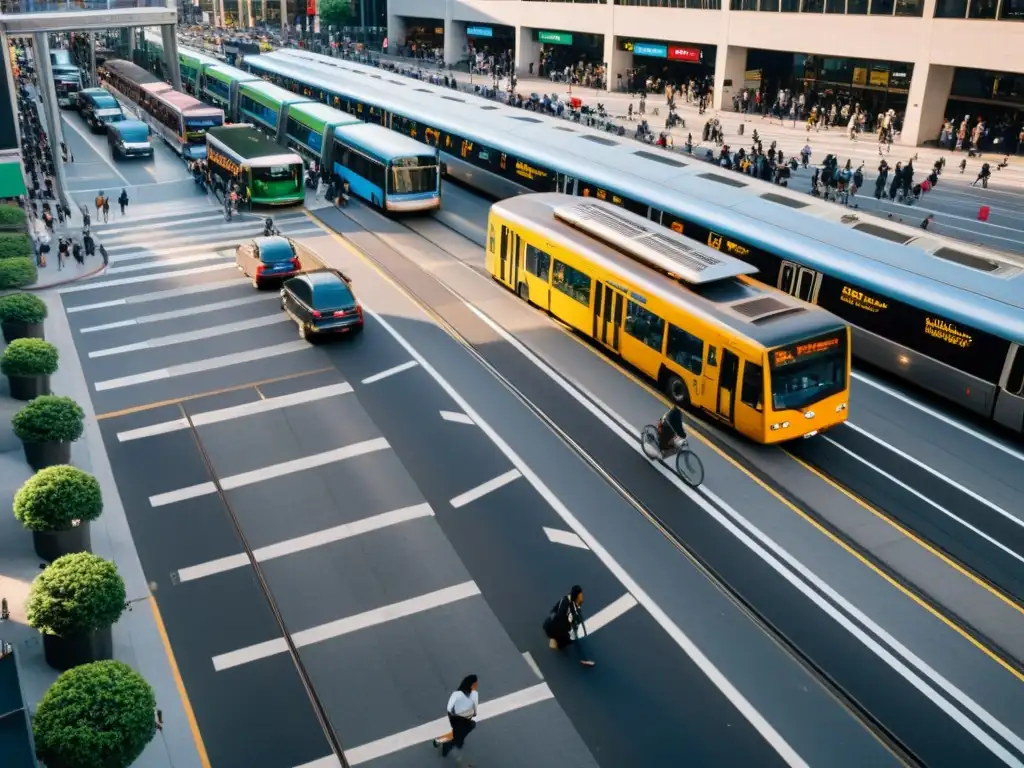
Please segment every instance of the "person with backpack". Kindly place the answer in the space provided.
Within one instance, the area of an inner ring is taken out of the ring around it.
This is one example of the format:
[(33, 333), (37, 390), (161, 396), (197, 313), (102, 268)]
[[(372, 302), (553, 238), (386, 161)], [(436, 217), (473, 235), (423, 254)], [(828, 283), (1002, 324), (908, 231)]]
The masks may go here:
[(568, 594), (562, 597), (553, 607), (543, 625), (543, 629), (549, 640), (549, 645), (552, 650), (562, 650), (570, 646), (575, 648), (580, 664), (587, 667), (593, 667), (596, 663), (588, 657), (584, 640), (586, 633), (582, 610), (583, 598), (583, 589), (578, 585), (574, 585)]
[(108, 197), (104, 197), (103, 201), (102, 212), (104, 224), (108, 222), (109, 213), (110, 209), (110, 202)]
[(96, 210), (97, 218), (99, 218), (102, 212), (103, 206), (106, 199), (103, 191), (101, 190), (95, 198), (94, 202)]

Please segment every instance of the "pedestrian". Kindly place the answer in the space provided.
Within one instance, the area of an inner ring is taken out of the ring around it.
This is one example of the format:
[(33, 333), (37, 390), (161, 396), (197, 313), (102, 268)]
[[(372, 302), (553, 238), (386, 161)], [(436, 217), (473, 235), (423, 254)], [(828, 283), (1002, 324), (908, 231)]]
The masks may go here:
[(88, 230), (83, 230), (83, 245), (86, 257), (90, 257), (95, 255), (95, 242)]
[(126, 209), (129, 203), (129, 198), (125, 189), (123, 189), (118, 199), (118, 201), (120, 208), (120, 212), (122, 216), (125, 215)]
[(920, 229), (927, 230), (934, 219), (934, 215), (929, 213), (920, 225)]
[(107, 224), (110, 210), (110, 202), (108, 197), (104, 197), (102, 209), (103, 218), (103, 222)]
[(104, 246), (100, 243), (99, 250), (105, 267), (109, 264), (109, 257), (107, 252)]
[(104, 192), (101, 190), (96, 196), (94, 201), (96, 210), (97, 218), (99, 218), (102, 212), (103, 205), (105, 200)]
[(64, 268), (66, 259), (68, 254), (68, 245), (66, 240), (62, 237), (60, 237), (58, 245), (58, 270), (62, 270)]
[(449, 722), (452, 727), (451, 731), (433, 740), (434, 748), (440, 747), (442, 756), (446, 756), (454, 748), (462, 749), (466, 738), (475, 728), (474, 718), (476, 717), (479, 704), (478, 683), (478, 677), (473, 674), (466, 676), (449, 698), (446, 709)]
[(80, 266), (84, 265), (84, 258), (81, 245), (76, 241), (72, 241), (72, 245), (71, 249), (72, 255), (74, 259)]
[(83, 228), (89, 229), (91, 224), (91, 217), (87, 207), (83, 204), (81, 208), (83, 219)]
[(544, 630), (549, 639), (549, 645), (552, 650), (561, 650), (569, 646), (575, 647), (581, 665), (592, 668), (596, 663), (587, 656), (584, 641), (586, 633), (582, 610), (583, 596), (582, 586), (574, 585), (568, 594), (564, 596), (554, 605), (543, 625)]
[(62, 205), (58, 203), (56, 206), (57, 219), (59, 224), (63, 224), (65, 220), (64, 210)]

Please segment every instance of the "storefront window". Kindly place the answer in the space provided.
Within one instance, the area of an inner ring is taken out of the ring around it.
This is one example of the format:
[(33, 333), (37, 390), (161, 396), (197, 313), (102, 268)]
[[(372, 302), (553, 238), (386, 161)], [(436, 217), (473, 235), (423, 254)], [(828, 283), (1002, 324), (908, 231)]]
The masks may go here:
[(828, 13), (842, 14), (846, 12), (846, 0), (826, 0), (825, 8), (825, 12)]
[(850, 14), (866, 15), (868, 12), (868, 0), (848, 0), (847, 5), (847, 13)]
[(799, 12), (799, 0), (781, 0), (781, 6), (780, 8), (782, 12)]
[(892, 15), (894, 10), (894, 0), (871, 0), (870, 5), (870, 15)]
[(1002, 0), (999, 18), (1002, 20), (1024, 20), (1024, 0)]
[(896, 0), (895, 15), (900, 16), (919, 17), (923, 15), (923, 0)]
[(997, 0), (971, 0), (969, 8), (969, 18), (976, 19), (996, 19)]
[(824, 8), (824, 0), (802, 0), (802, 12), (807, 13), (822, 13)]
[(936, 0), (935, 13), (935, 18), (966, 18), (968, 0)]
[(761, 0), (760, 5), (760, 10), (767, 12), (779, 12), (779, 0)]

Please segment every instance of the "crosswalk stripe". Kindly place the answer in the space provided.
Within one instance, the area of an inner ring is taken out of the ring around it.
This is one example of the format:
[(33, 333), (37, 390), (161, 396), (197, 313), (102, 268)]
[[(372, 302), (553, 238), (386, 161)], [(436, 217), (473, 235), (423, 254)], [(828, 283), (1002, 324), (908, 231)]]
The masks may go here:
[(74, 293), (130, 284), (177, 278), (178, 277), (229, 269), (235, 269), (235, 264), (231, 262), (209, 265), (181, 270), (176, 270), (96, 282), (85, 282), (58, 289), (59, 295)]

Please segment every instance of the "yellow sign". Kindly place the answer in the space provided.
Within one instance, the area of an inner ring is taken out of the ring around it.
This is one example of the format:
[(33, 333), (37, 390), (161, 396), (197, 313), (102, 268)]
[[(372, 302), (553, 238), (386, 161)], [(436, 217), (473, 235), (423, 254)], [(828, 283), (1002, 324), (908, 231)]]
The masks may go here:
[(208, 147), (207, 156), (208, 161), (217, 165), (228, 171), (231, 176), (236, 176), (240, 175), (241, 169), (240, 165), (211, 147)]
[(538, 179), (544, 179), (548, 177), (548, 173), (546, 171), (536, 168), (521, 160), (517, 160), (515, 168), (516, 174), (531, 181)]
[(869, 295), (861, 291), (851, 288), (845, 285), (842, 290), (841, 301), (848, 304), (869, 312), (876, 313), (889, 308), (886, 302)]
[(861, 67), (855, 67), (853, 71), (853, 80), (852, 82), (854, 86), (864, 86), (867, 82), (867, 68)]
[(925, 334), (944, 341), (952, 345), (964, 348), (970, 347), (973, 343), (973, 339), (971, 335), (959, 329), (954, 323), (938, 318), (926, 317), (925, 326)]
[(889, 71), (883, 71), (873, 70), (870, 74), (870, 85), (873, 86), (887, 87), (889, 83)]
[(673, 221), (671, 225), (672, 230), (677, 233), (682, 234), (684, 230), (682, 223), (677, 221)]
[(773, 366), (779, 367), (796, 362), (802, 358), (826, 352), (839, 346), (840, 342), (839, 336), (827, 339), (798, 344), (789, 348), (775, 350), (773, 354)]
[(723, 242), (723, 237), (713, 232), (709, 232), (707, 244), (708, 246), (717, 250), (721, 250), (722, 240)]
[(746, 256), (750, 253), (749, 249), (731, 241), (725, 241), (726, 247), (726, 251), (739, 257), (742, 258)]

